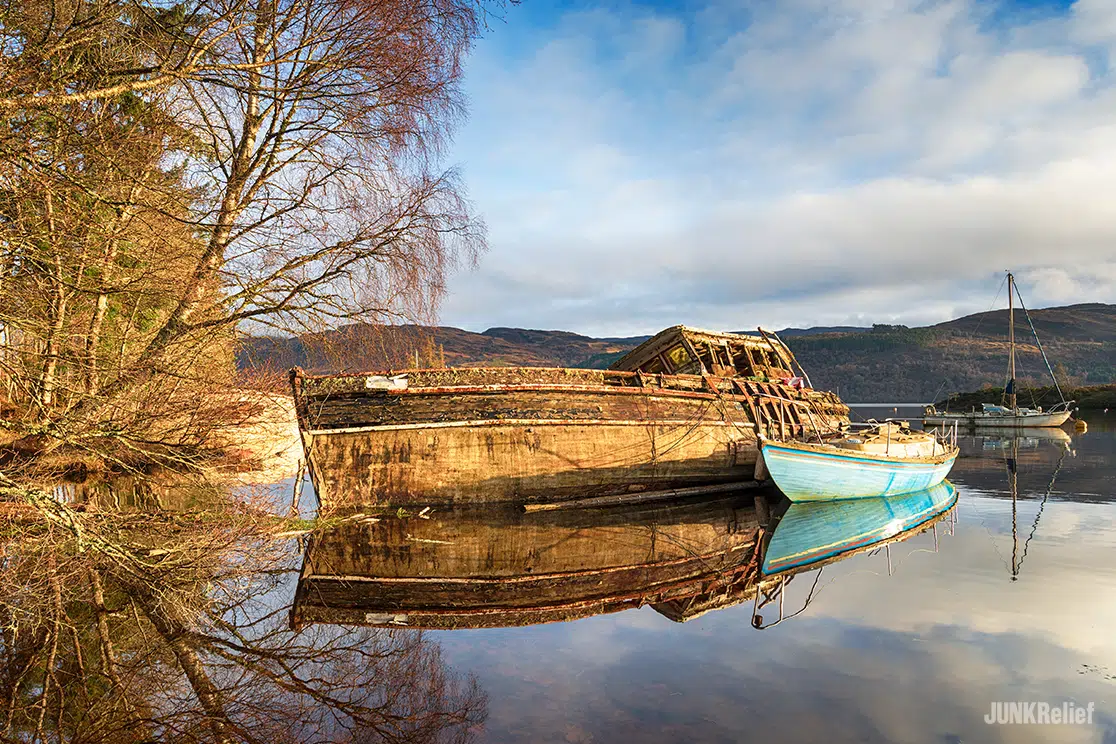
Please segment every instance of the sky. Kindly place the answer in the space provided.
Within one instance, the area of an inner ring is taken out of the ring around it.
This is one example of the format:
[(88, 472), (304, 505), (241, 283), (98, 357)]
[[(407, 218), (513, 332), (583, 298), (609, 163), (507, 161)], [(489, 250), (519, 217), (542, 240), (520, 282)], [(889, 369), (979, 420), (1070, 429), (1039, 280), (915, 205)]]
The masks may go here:
[(1013, 2), (873, 0), (702, 0), (588, 3), (527, 0), (503, 10), (471, 54), (464, 83), (470, 117), (457, 132), (448, 161), (460, 170), (474, 205), (489, 227), (489, 248), (476, 267), (453, 275), (440, 322), (477, 331), (496, 326), (570, 330), (599, 337), (649, 333), (677, 323), (715, 329), (884, 323), (927, 324), (990, 308), (1006, 268), (1014, 270), (1028, 307), (1116, 301), (1116, 0)]

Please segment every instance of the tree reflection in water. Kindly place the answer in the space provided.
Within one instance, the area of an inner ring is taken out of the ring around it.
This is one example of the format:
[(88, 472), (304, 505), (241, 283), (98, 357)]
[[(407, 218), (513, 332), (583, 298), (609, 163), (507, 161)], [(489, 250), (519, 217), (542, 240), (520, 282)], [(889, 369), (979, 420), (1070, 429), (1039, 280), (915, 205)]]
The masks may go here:
[(418, 631), (318, 626), (291, 631), (287, 614), (299, 558), (293, 540), (274, 537), (275, 521), (249, 509), (223, 510), (190, 515), (80, 513), (38, 492), (21, 492), (33, 507), (4, 518), (0, 545), (0, 736), (3, 740), (83, 743), (120, 742), (464, 742), (478, 730), (486, 714), (486, 698), (473, 679), (463, 679), (445, 666), (438, 645)]

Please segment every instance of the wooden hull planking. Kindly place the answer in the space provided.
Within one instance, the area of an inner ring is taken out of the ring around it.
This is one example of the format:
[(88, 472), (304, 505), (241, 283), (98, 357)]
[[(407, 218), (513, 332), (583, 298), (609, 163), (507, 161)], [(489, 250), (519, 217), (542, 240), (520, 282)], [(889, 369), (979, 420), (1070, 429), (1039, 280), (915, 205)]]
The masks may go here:
[(310, 446), (323, 506), (330, 509), (359, 505), (434, 503), (481, 503), (564, 499), (633, 491), (664, 489), (752, 478), (757, 454), (756, 440), (751, 431), (726, 422), (671, 423), (623, 422), (525, 422), (385, 429), (314, 436)]
[[(362, 377), (305, 378), (305, 389), (296, 376), (295, 391), (307, 460), (324, 511), (356, 505), (446, 504), (548, 501), (753, 480), (758, 452), (756, 432), (750, 414), (755, 405), (732, 380), (694, 377), (657, 379), (657, 384), (644, 384), (648, 377), (633, 373), (580, 370), (448, 370), (466, 383), (366, 392)], [(847, 416), (847, 408), (813, 392), (819, 399), (815, 420), (831, 427)], [(531, 383), (515, 376), (537, 371), (543, 380)], [(442, 376), (426, 380), (422, 371), (411, 376), (418, 382), (443, 382)], [(485, 377), (500, 381), (484, 386)]]

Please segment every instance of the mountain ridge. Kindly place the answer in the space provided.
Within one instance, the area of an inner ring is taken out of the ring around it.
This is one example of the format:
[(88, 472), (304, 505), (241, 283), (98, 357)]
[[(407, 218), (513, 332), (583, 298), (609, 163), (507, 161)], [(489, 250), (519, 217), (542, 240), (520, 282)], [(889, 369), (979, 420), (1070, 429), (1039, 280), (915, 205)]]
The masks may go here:
[[(815, 387), (838, 391), (847, 401), (894, 400), (927, 401), (952, 393), (1002, 385), (1007, 365), (1007, 310), (993, 310), (923, 327), (881, 324), (870, 327), (828, 326), (778, 331), (808, 371)], [(241, 368), (265, 367), (277, 370), (298, 366), (317, 373), (426, 366), (546, 366), (603, 368), (650, 336), (596, 338), (568, 331), (494, 327), (478, 333), (448, 326), (395, 326), (384, 328), (356, 325), (297, 338), (249, 337), (237, 357)], [(1107, 384), (1116, 381), (1116, 304), (1083, 303), (1030, 311), (1031, 318), (1049, 358), (1066, 385)], [(1023, 312), (1016, 311), (1016, 332), (1021, 384), (1040, 385), (1049, 378)]]

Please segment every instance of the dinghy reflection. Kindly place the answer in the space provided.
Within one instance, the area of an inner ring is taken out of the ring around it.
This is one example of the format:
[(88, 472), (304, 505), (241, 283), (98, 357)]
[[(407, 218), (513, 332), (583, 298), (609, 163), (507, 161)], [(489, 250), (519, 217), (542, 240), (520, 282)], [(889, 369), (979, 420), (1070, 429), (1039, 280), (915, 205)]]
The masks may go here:
[(861, 551), (906, 538), (947, 515), (957, 499), (952, 486), (945, 482), (935, 489), (896, 498), (794, 505), (751, 494), (664, 504), (527, 513), (510, 509), (360, 515), (310, 535), (291, 617), (292, 626), (322, 623), (439, 629), (519, 626), (570, 620), (646, 606), (679, 623), (709, 612), (753, 600), (757, 608), (781, 598), (789, 577)]
[[(935, 551), (938, 545), (937, 522), (950, 517), (948, 534), (952, 535), (957, 499), (956, 489), (948, 480), (929, 489), (901, 496), (817, 503), (793, 503), (779, 521), (766, 548), (761, 573), (768, 583), (762, 583), (754, 598), (752, 624), (757, 630), (770, 627), (804, 610), (813, 597), (814, 587), (809, 591), (802, 609), (789, 616), (784, 614), (785, 587), (789, 579), (799, 573), (815, 570), (860, 553), (881, 549), (885, 551), (889, 576), (891, 572), (890, 544), (907, 539), (928, 529), (934, 529)], [(778, 602), (779, 618), (766, 624), (759, 611), (766, 603)], [(774, 587), (769, 585), (773, 577), (781, 579)]]
[(769, 575), (816, 565), (834, 558), (843, 558), (862, 550), (874, 548), (896, 536), (909, 536), (909, 532), (951, 509), (957, 501), (956, 488), (947, 480), (932, 488), (898, 497), (851, 500), (837, 502), (792, 504), (780, 520), (767, 549), (763, 565), (763, 574)]

